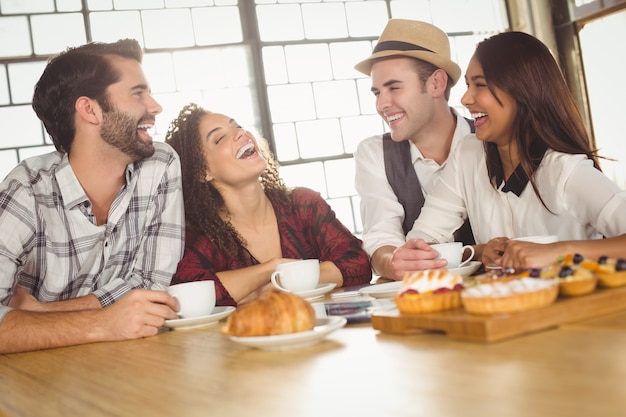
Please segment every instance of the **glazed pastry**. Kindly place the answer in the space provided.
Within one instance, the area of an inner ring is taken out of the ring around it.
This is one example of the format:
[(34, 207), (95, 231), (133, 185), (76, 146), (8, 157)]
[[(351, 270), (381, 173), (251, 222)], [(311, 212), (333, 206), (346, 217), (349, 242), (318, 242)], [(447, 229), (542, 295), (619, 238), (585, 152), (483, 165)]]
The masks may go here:
[(540, 279), (525, 277), (508, 281), (498, 281), (490, 283), (483, 283), (464, 290), (461, 294), (464, 307), (469, 313), (486, 315), (517, 312), (547, 306), (556, 300), (559, 290), (558, 279)]
[(257, 299), (239, 307), (230, 315), (221, 330), (223, 334), (240, 337), (278, 335), (312, 330), (315, 325), (316, 319), (315, 312), (311, 304), (298, 295), (273, 290), (264, 293)]
[(446, 270), (427, 270), (412, 273), (408, 273), (404, 275), (402, 287), (394, 298), (394, 300), (400, 312), (409, 314), (434, 312), (457, 308), (461, 306), (460, 291), (464, 288), (462, 279), (459, 275), (451, 273)]

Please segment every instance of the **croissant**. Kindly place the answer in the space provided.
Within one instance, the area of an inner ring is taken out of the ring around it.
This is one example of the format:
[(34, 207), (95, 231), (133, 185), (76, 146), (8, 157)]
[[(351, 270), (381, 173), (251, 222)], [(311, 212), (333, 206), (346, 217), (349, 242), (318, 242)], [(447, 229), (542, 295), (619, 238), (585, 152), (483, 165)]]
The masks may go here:
[(236, 309), (228, 318), (221, 330), (223, 334), (240, 337), (277, 335), (307, 331), (313, 329), (316, 319), (314, 310), (310, 303), (297, 295), (273, 290), (264, 293), (257, 299)]

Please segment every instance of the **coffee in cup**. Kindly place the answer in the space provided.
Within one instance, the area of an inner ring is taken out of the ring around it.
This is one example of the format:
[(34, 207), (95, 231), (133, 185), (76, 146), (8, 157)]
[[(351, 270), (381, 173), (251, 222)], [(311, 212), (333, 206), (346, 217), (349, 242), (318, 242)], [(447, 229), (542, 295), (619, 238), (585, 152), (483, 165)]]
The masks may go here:
[[(431, 247), (439, 253), (438, 259), (446, 259), (448, 262), (446, 269), (455, 269), (464, 266), (470, 262), (475, 253), (474, 248), (470, 245), (463, 245), (462, 242), (447, 242), (449, 243), (432, 244)], [(470, 252), (469, 256), (463, 261), (462, 260), (466, 250)]]
[(166, 291), (177, 300), (179, 306), (178, 317), (183, 319), (209, 315), (215, 307), (216, 303), (215, 283), (211, 280), (203, 280), (177, 284), (170, 286)]
[(271, 281), (275, 288), (285, 292), (291, 292), (295, 293), (312, 290), (318, 287), (320, 271), (319, 260), (315, 259), (305, 259), (277, 264), (275, 270), (271, 275)]

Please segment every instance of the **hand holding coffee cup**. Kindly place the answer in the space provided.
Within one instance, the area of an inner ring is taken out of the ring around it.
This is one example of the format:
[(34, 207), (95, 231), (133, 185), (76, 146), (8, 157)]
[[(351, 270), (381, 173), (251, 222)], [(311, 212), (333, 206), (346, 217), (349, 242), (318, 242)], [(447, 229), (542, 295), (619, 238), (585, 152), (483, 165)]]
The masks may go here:
[[(446, 259), (448, 262), (446, 269), (454, 269), (462, 267), (469, 263), (473, 258), (475, 253), (474, 248), (470, 245), (463, 245), (462, 242), (451, 242), (447, 243), (433, 244), (430, 246), (439, 253), (438, 259)], [(471, 253), (466, 258), (466, 259), (462, 261), (464, 255), (467, 250)]]
[(305, 259), (277, 264), (275, 270), (271, 275), (271, 281), (274, 287), (282, 291), (295, 293), (312, 290), (318, 287), (320, 272), (319, 260), (315, 259)]
[(215, 307), (216, 303), (215, 283), (211, 280), (203, 280), (183, 283), (170, 286), (167, 291), (171, 296), (177, 300), (179, 306), (178, 317), (183, 319), (209, 315)]

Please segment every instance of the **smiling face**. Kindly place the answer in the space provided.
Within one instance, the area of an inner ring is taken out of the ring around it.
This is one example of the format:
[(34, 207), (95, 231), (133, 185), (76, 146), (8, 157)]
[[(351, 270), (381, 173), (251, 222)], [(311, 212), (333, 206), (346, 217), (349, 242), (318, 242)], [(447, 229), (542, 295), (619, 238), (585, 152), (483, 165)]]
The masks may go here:
[(200, 145), (203, 152), (206, 164), (206, 181), (212, 181), (216, 186), (219, 184), (235, 186), (239, 184), (246, 184), (252, 181), (258, 184), (258, 178), (267, 167), (267, 162), (261, 154), (256, 140), (252, 134), (244, 129), (234, 120), (222, 114), (211, 113), (203, 116), (199, 123)]
[(421, 130), (432, 118), (434, 110), (433, 101), (428, 90), (420, 80), (413, 58), (405, 57), (394, 57), (376, 61), (372, 66), (371, 75), (372, 86), (371, 90), (376, 97), (376, 106), (378, 113), (388, 124), (394, 141), (417, 140)]
[(465, 77), (467, 89), (461, 100), (462, 104), (469, 110), (475, 121), (476, 137), (481, 140), (495, 143), (499, 145), (507, 145), (513, 141), (512, 133), (513, 125), (517, 110), (517, 105), (512, 96), (495, 86), (488, 87), (488, 82), (483, 73), (483, 69), (474, 55), (470, 60)]
[(102, 124), (100, 134), (103, 140), (112, 146), (120, 150), (134, 161), (151, 156), (154, 152), (154, 147), (151, 135), (147, 132), (155, 125), (155, 116), (161, 112), (162, 108), (152, 97), (144, 74), (139, 63), (135, 60), (117, 57), (112, 57), (113, 64), (121, 75), (120, 81), (109, 86), (107, 90), (107, 105), (103, 107)]

